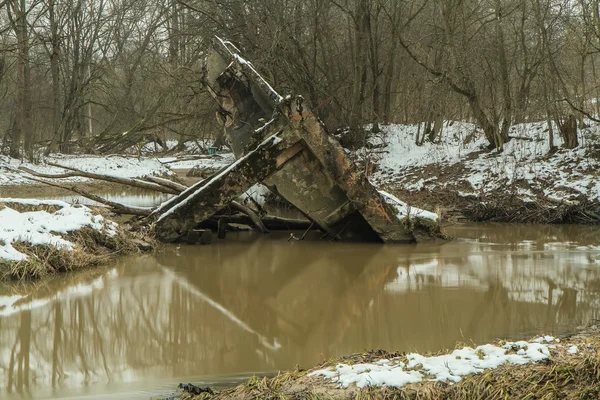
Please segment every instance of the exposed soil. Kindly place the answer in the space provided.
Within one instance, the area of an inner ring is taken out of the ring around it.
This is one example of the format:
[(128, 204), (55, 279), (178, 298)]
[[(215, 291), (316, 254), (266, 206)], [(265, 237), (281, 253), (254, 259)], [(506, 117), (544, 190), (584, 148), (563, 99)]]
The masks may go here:
[[(524, 182), (518, 181), (506, 186), (504, 190), (492, 193), (474, 193), (470, 184), (462, 179), (464, 173), (462, 164), (456, 164), (449, 167), (428, 166), (410, 170), (404, 177), (412, 175), (431, 183), (419, 190), (405, 190), (400, 177), (391, 179), (390, 183), (384, 185), (384, 189), (411, 205), (420, 208), (434, 211), (442, 216), (443, 221), (501, 222), (522, 223), (544, 223), (559, 224), (563, 223), (600, 224), (600, 203), (589, 200), (581, 196), (574, 201), (562, 202), (548, 198), (540, 190), (534, 190)], [(530, 190), (534, 195), (527, 201), (522, 200), (518, 194), (520, 190)]]

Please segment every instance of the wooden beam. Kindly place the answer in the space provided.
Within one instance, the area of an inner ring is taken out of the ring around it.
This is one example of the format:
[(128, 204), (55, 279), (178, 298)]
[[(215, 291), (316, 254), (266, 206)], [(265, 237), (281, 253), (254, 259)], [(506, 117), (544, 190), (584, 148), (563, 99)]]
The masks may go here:
[(156, 222), (156, 230), (159, 240), (166, 242), (173, 242), (203, 221), (209, 218), (255, 184), (262, 181), (281, 168), (288, 161), (304, 149), (302, 142), (292, 134), (284, 135), (280, 133), (271, 136), (263, 142), (254, 150), (245, 155), (223, 171), (209, 179), (191, 187), (159, 210)]
[(404, 227), (400, 220), (396, 216), (396, 211), (392, 206), (386, 203), (382, 196), (368, 180), (366, 176), (357, 170), (356, 166), (346, 155), (339, 142), (326, 133), (320, 121), (309, 110), (301, 96), (289, 100), (286, 104), (290, 127), (306, 142), (307, 147), (323, 166), (323, 171), (341, 188), (348, 198), (384, 243), (408, 243), (416, 240), (410, 231)]

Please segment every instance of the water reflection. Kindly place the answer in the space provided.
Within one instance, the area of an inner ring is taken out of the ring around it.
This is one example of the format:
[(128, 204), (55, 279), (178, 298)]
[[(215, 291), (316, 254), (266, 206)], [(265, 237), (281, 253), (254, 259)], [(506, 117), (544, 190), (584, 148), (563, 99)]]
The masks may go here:
[(429, 351), (451, 346), (458, 340), (484, 342), (500, 337), (517, 338), (542, 333), (561, 333), (599, 316), (600, 282), (600, 229), (588, 227), (552, 227), (493, 225), (471, 225), (452, 228), (459, 240), (439, 245), (391, 246), (287, 241), (284, 237), (241, 234), (206, 247), (184, 246), (168, 248), (163, 254), (126, 260), (104, 271), (65, 276), (37, 285), (5, 285), (0, 291), (0, 379), (3, 393), (15, 398), (114, 392), (115, 385), (134, 382), (147, 389), (157, 388), (164, 379), (193, 381), (201, 377), (293, 368), (297, 364), (306, 367), (327, 358), (373, 348), (409, 351)]

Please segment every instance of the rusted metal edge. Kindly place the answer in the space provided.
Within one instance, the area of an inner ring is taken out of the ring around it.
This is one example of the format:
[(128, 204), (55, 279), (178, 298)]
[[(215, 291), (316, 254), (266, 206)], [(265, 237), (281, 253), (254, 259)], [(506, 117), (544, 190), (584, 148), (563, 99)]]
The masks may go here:
[(231, 42), (224, 40), (217, 36), (214, 36), (214, 49), (226, 60), (234, 64), (235, 68), (239, 70), (245, 76), (249, 78), (250, 83), (255, 85), (271, 102), (271, 107), (274, 108), (285, 99), (253, 68), (253, 64), (240, 56), (239, 51)]
[(290, 126), (294, 128), (299, 136), (306, 142), (309, 149), (324, 167), (325, 172), (345, 193), (348, 198), (370, 226), (385, 243), (407, 243), (416, 241), (414, 237), (397, 216), (397, 211), (390, 205), (386, 203), (383, 197), (364, 175), (357, 170), (356, 166), (346, 155), (343, 148), (336, 139), (327, 134), (322, 124), (314, 115), (306, 112), (307, 108), (302, 97), (298, 96), (287, 101), (282, 106), (285, 110)]

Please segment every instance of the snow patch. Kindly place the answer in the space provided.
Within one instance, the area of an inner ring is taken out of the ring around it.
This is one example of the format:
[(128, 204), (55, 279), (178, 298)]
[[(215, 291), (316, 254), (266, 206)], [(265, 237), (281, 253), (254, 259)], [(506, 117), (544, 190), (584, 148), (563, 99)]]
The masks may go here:
[(555, 342), (560, 342), (560, 340), (551, 336), (543, 336), (533, 340), (533, 342), (538, 343), (551, 343), (557, 341)]
[(368, 386), (377, 386), (400, 387), (413, 382), (434, 381), (455, 383), (460, 381), (463, 376), (481, 373), (488, 369), (493, 369), (507, 363), (517, 365), (521, 365), (544, 360), (549, 358), (550, 352), (547, 345), (534, 342), (518, 341), (520, 342), (508, 342), (501, 347), (490, 344), (479, 346), (475, 348), (467, 347), (455, 350), (451, 353), (446, 355), (428, 357), (413, 353), (406, 355), (407, 363), (396, 360), (380, 360), (373, 363), (366, 363), (353, 365), (339, 364), (332, 368), (322, 369), (312, 372), (308, 376), (322, 376), (324, 379), (339, 383), (339, 387), (346, 388), (353, 384), (360, 388)]
[(438, 217), (435, 213), (410, 206), (399, 199), (393, 195), (382, 190), (377, 191), (383, 196), (386, 203), (391, 205), (395, 207), (397, 211), (397, 218), (401, 220), (406, 217), (413, 218), (418, 217), (431, 220), (433, 221), (437, 221)]
[(265, 200), (267, 195), (271, 193), (269, 189), (264, 185), (259, 183), (253, 186), (244, 193), (240, 198), (241, 201), (245, 201), (249, 198), (251, 198), (257, 203), (262, 206), (266, 205), (265, 204)]
[(61, 250), (73, 250), (74, 244), (64, 239), (59, 235), (75, 231), (88, 227), (111, 236), (115, 236), (117, 224), (111, 221), (106, 220), (100, 215), (94, 215), (89, 208), (82, 205), (73, 205), (57, 200), (45, 200), (0, 198), (0, 203), (18, 203), (26, 205), (51, 205), (61, 207), (56, 211), (51, 213), (44, 211), (19, 212), (7, 206), (0, 210), (0, 260), (9, 261), (22, 261), (27, 259), (26, 255), (16, 250), (11, 244), (18, 242), (22, 242), (32, 245), (49, 245)]

